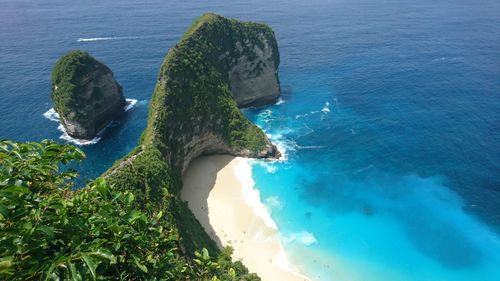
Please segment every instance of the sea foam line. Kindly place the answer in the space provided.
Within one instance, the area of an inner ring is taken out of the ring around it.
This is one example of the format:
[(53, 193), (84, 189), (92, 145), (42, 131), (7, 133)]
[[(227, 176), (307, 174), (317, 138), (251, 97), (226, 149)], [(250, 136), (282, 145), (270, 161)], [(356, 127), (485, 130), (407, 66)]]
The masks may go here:
[[(117, 126), (120, 122), (114, 121), (110, 122), (107, 126), (99, 131), (93, 139), (89, 140), (79, 139), (71, 137), (66, 131), (64, 127), (60, 122), (60, 118), (58, 113), (56, 112), (54, 108), (50, 108), (47, 112), (43, 113), (43, 116), (48, 119), (55, 122), (59, 122), (59, 125), (57, 129), (63, 133), (59, 138), (67, 141), (76, 145), (83, 146), (96, 144), (98, 142), (102, 139), (102, 136), (106, 130), (106, 129)], [(133, 99), (126, 99), (126, 104), (124, 108), (125, 112), (126, 112), (132, 109), (139, 100)]]
[(79, 38), (78, 37), (77, 42), (90, 42), (98, 41), (117, 40), (128, 40), (139, 39), (142, 37), (138, 36), (127, 36), (125, 37), (103, 37), (85, 38)]
[(266, 226), (273, 229), (278, 230), (277, 225), (270, 215), (267, 209), (263, 203), (262, 203), (259, 190), (255, 188), (255, 183), (252, 177), (252, 168), (249, 161), (240, 157), (238, 163), (234, 167), (234, 173), (237, 177), (241, 184), (242, 188), (243, 197), (246, 203), (251, 207), (254, 212), (256, 216), (260, 217), (264, 222)]
[(82, 43), (89, 42), (103, 41), (116, 40), (135, 40), (139, 39), (156, 38), (164, 38), (163, 36), (157, 35), (146, 35), (142, 36), (115, 36), (97, 37), (83, 38), (79, 38), (75, 41)]

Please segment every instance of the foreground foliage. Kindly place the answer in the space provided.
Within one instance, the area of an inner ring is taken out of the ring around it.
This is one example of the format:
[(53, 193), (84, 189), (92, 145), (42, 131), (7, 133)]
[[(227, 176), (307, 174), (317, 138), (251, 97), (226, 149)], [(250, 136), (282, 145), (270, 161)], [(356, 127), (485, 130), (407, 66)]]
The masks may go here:
[(57, 144), (50, 141), (39, 143), (19, 143), (8, 141), (0, 141), (0, 280), (102, 280), (106, 279), (119, 280), (260, 280), (254, 274), (248, 274), (242, 263), (231, 263), (231, 250), (227, 249), (220, 253), (217, 259), (211, 258), (206, 248), (194, 253), (194, 258), (189, 258), (180, 248), (179, 235), (168, 209), (168, 203), (172, 196), (164, 188), (160, 203), (143, 204), (138, 202), (133, 192), (107, 184), (102, 178), (89, 183), (83, 189), (71, 191), (77, 172), (71, 170), (59, 171), (63, 165), (85, 158), (83, 152), (73, 146)]

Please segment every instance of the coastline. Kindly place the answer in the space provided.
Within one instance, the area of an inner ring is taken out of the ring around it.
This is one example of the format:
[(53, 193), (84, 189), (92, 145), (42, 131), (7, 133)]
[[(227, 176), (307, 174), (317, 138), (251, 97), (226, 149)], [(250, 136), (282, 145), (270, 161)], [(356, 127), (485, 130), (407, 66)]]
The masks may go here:
[(189, 207), (206, 231), (219, 247), (230, 246), (234, 249), (233, 260), (239, 260), (252, 272), (256, 273), (264, 281), (282, 280), (299, 281), (309, 281), (310, 279), (298, 272), (289, 262), (279, 237), (278, 228), (266, 208), (260, 200), (259, 192), (253, 188), (254, 184), (252, 177), (251, 167), (245, 158), (222, 155), (202, 156), (191, 162), (183, 177), (184, 185), (181, 192), (182, 199), (188, 202)]

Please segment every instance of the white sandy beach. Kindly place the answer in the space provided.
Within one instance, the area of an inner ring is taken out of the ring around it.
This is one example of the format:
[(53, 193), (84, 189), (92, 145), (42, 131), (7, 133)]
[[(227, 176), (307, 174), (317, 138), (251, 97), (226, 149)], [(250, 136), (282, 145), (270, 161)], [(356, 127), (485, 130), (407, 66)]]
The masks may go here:
[(189, 207), (208, 233), (219, 246), (230, 246), (234, 247), (233, 260), (239, 260), (246, 265), (250, 272), (256, 273), (265, 281), (277, 281), (282, 280), (293, 281), (298, 280), (303, 281), (308, 279), (291, 266), (287, 259), (282, 245), (279, 239), (277, 227), (264, 206), (261, 202), (258, 191), (253, 188), (254, 184), (252, 179), (251, 168), (247, 159), (221, 155), (201, 157), (192, 162), (184, 175), (184, 185), (182, 191), (182, 198), (188, 202)]

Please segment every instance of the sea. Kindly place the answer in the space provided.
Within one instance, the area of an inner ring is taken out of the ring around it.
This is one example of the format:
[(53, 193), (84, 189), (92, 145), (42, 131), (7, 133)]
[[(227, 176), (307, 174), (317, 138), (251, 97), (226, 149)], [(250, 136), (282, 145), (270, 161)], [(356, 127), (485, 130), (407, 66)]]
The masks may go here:
[(66, 142), (57, 122), (45, 117), (52, 106), (50, 95), (50, 76), (53, 65), (60, 56), (72, 49), (86, 50), (111, 68), (126, 97), (137, 101), (122, 119), (104, 132), (100, 140), (81, 147), (88, 159), (75, 165), (83, 180), (95, 178), (135, 147), (146, 124), (148, 106), (161, 63), (169, 48), (177, 42), (193, 20), (205, 12), (214, 12), (230, 17), (267, 23), (275, 30), (281, 55), (280, 76), (282, 97), (276, 105), (243, 111), (247, 117), (263, 129), (285, 155), (280, 161), (252, 161), (254, 185), (280, 231), (281, 238), (290, 261), (313, 280), (406, 281), (500, 281), (500, 0), (340, 0), (172, 1), (166, 0), (124, 1), (0, 0), (0, 139), (31, 141), (50, 139)]

